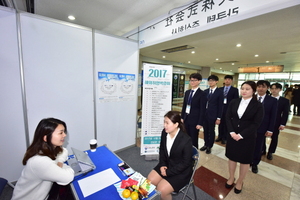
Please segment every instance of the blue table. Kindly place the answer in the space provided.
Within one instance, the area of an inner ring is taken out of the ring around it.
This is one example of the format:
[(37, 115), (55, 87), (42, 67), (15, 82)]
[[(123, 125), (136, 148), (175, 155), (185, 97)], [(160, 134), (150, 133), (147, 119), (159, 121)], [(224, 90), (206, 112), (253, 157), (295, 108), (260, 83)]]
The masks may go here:
[[(95, 174), (107, 169), (111, 168), (115, 173), (121, 180), (125, 180), (129, 177), (125, 176), (119, 169), (118, 166), (119, 163), (123, 162), (118, 156), (111, 151), (105, 146), (99, 146), (95, 152), (91, 152), (90, 150), (86, 151), (94, 163), (96, 167), (96, 169), (95, 170), (90, 172), (86, 175), (79, 175), (75, 177), (71, 185), (74, 195), (76, 199), (96, 200), (119, 200), (121, 199), (114, 185), (111, 185), (95, 193), (84, 198), (78, 183), (78, 181), (87, 177)], [(148, 200), (158, 197), (157, 192), (153, 191), (149, 196), (147, 199)]]

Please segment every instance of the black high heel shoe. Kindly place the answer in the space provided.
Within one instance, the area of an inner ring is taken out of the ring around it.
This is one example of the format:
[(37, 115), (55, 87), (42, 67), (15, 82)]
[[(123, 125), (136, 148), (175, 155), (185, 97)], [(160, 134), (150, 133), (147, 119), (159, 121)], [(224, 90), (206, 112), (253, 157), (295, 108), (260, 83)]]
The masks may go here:
[(225, 186), (228, 190), (229, 189), (233, 187), (234, 185), (235, 178), (233, 182), (230, 186), (226, 181)]
[(243, 187), (243, 183), (242, 186), (240, 190), (235, 187), (234, 190), (235, 193), (237, 194), (241, 193)]

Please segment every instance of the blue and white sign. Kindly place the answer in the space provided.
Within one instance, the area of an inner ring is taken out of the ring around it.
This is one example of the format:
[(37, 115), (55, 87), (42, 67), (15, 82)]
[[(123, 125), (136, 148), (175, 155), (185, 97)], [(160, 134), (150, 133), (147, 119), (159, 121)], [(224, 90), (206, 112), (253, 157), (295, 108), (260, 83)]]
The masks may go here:
[(153, 155), (159, 153), (159, 149), (161, 132), (163, 128), (163, 124), (164, 116), (167, 112), (171, 110), (172, 106), (172, 79), (173, 67), (170, 65), (165, 65), (147, 64), (145, 63), (143, 67), (143, 90), (142, 113), (142, 121), (141, 144), (141, 155)]
[(134, 97), (135, 76), (134, 74), (113, 73), (107, 72), (98, 72), (98, 79), (99, 97), (99, 101), (102, 102), (106, 102), (125, 101), (133, 101)]

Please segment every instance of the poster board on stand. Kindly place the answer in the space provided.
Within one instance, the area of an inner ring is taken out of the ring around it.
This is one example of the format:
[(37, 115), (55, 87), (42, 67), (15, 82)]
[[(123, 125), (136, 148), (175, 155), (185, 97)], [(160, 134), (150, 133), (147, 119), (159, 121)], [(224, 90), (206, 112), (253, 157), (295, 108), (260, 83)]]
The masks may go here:
[(173, 65), (161, 65), (144, 63), (143, 68), (144, 75), (143, 76), (143, 89), (142, 112), (142, 120), (141, 143), (141, 155), (152, 156), (157, 157), (159, 152), (160, 140), (161, 132), (163, 128), (163, 117), (167, 112), (171, 110), (172, 106), (172, 81)]

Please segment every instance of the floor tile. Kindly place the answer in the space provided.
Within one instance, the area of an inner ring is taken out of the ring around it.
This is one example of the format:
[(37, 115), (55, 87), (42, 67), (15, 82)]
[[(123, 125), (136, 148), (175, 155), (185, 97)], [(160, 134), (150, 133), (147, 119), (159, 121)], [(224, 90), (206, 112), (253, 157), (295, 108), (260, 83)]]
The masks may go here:
[(229, 189), (225, 188), (225, 183), (227, 180), (223, 177), (219, 175), (204, 167), (200, 167), (196, 172), (194, 176), (195, 185), (208, 194), (214, 198), (218, 200), (220, 199), (224, 199), (230, 191), (232, 189)]

